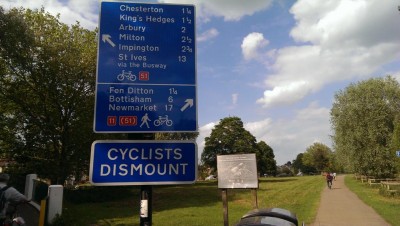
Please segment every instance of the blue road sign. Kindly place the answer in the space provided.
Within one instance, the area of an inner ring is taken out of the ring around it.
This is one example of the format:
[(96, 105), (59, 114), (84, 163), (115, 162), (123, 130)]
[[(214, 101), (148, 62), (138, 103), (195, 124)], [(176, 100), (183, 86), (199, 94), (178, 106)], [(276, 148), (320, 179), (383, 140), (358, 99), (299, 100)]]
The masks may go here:
[(400, 150), (398, 151), (396, 151), (396, 156), (399, 157), (400, 157)]
[(197, 177), (197, 148), (196, 143), (192, 142), (143, 141), (135, 141), (131, 140), (121, 141), (108, 141), (95, 141), (92, 145), (89, 177), (91, 182), (96, 185), (150, 185), (173, 184), (189, 184), (194, 183)]
[(195, 42), (195, 9), (192, 5), (154, 4), (102, 1), (100, 12), (96, 91), (94, 132), (122, 132), (126, 133), (161, 132), (190, 132), (197, 131), (196, 51)]

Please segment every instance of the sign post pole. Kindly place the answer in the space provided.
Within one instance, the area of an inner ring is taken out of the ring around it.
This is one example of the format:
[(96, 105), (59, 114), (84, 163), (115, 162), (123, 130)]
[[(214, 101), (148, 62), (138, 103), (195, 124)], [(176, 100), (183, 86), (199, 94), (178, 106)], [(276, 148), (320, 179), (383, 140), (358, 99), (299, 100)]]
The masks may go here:
[(225, 189), (221, 189), (222, 195), (223, 211), (224, 226), (229, 226), (228, 209), (228, 203), (227, 196), (228, 190), (224, 188)]
[[(140, 188), (140, 226), (151, 226), (152, 224), (152, 190), (153, 190), (151, 185), (141, 185)], [(153, 133), (129, 133), (131, 134), (127, 134), (129, 140), (155, 140), (155, 134)]]
[(254, 209), (258, 209), (258, 204), (257, 193), (257, 189), (253, 188), (250, 190), (252, 191), (253, 199), (254, 203), (253, 201), (253, 207)]
[(150, 185), (141, 185), (140, 198), (140, 226), (151, 226), (152, 224), (152, 186)]

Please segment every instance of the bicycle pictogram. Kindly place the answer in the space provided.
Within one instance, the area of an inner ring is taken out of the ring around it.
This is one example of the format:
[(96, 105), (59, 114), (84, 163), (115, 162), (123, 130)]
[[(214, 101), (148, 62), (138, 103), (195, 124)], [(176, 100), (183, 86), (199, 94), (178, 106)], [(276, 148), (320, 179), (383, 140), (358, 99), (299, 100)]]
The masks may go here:
[(136, 75), (132, 74), (132, 71), (125, 72), (125, 70), (122, 70), (121, 74), (118, 75), (117, 78), (119, 81), (122, 81), (126, 79), (130, 81), (135, 81), (137, 79)]
[(165, 117), (161, 116), (158, 117), (158, 119), (154, 120), (154, 125), (157, 126), (163, 125), (165, 124), (167, 126), (172, 126), (173, 122), (172, 120), (168, 119), (168, 115), (165, 115)]

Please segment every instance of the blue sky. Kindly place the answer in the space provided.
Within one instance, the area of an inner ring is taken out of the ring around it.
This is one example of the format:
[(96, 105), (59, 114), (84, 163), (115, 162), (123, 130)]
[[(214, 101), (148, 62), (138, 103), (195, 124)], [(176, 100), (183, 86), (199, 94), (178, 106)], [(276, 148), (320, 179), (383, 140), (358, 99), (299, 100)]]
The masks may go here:
[[(222, 119), (229, 116), (239, 116), (247, 128), (259, 141), (264, 141), (272, 147), (278, 164), (283, 164), (294, 159), (316, 141), (332, 146), (330, 138), (332, 134), (329, 114), (335, 93), (353, 82), (390, 74), (400, 80), (400, 31), (399, 27), (400, 13), (397, 8), (400, 4), (400, 0), (383, 1), (379, 0), (300, 0), (296, 1), (274, 0), (254, 0), (250, 1), (228, 0), (163, 0), (158, 3), (196, 4), (197, 13), (197, 61), (198, 119), (200, 136), (197, 142), (200, 156), (204, 146), (204, 137), (209, 136), (212, 129)], [(17, 0), (0, 0), (0, 5), (6, 8), (12, 7), (39, 8), (43, 6), (45, 10), (53, 14), (59, 14), (63, 23), (72, 24), (79, 21), (82, 26), (93, 30), (98, 24), (99, 0), (37, 0), (33, 1)], [(156, 3), (156, 1), (140, 1)]]

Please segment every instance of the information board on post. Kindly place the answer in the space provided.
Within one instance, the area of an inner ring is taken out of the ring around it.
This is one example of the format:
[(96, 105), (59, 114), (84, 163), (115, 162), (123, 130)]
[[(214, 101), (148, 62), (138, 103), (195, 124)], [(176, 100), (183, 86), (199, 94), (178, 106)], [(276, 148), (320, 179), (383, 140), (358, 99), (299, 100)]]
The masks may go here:
[(218, 184), (218, 188), (222, 188), (226, 189), (229, 188), (233, 189), (240, 188), (258, 188), (258, 180), (257, 169), (256, 158), (255, 154), (236, 154), (234, 155), (218, 155), (217, 158)]
[(90, 182), (95, 185), (156, 185), (179, 184), (191, 184), (195, 182), (197, 178), (197, 147), (195, 142), (175, 141), (171, 142), (165, 141), (137, 141), (131, 140), (119, 141), (105, 140), (103, 141), (95, 141), (92, 145), (89, 176)]
[(196, 52), (195, 39), (195, 9), (193, 5), (155, 4), (107, 1), (102, 1), (100, 9), (96, 91), (94, 131), (101, 133), (112, 133), (185, 132), (197, 132)]

